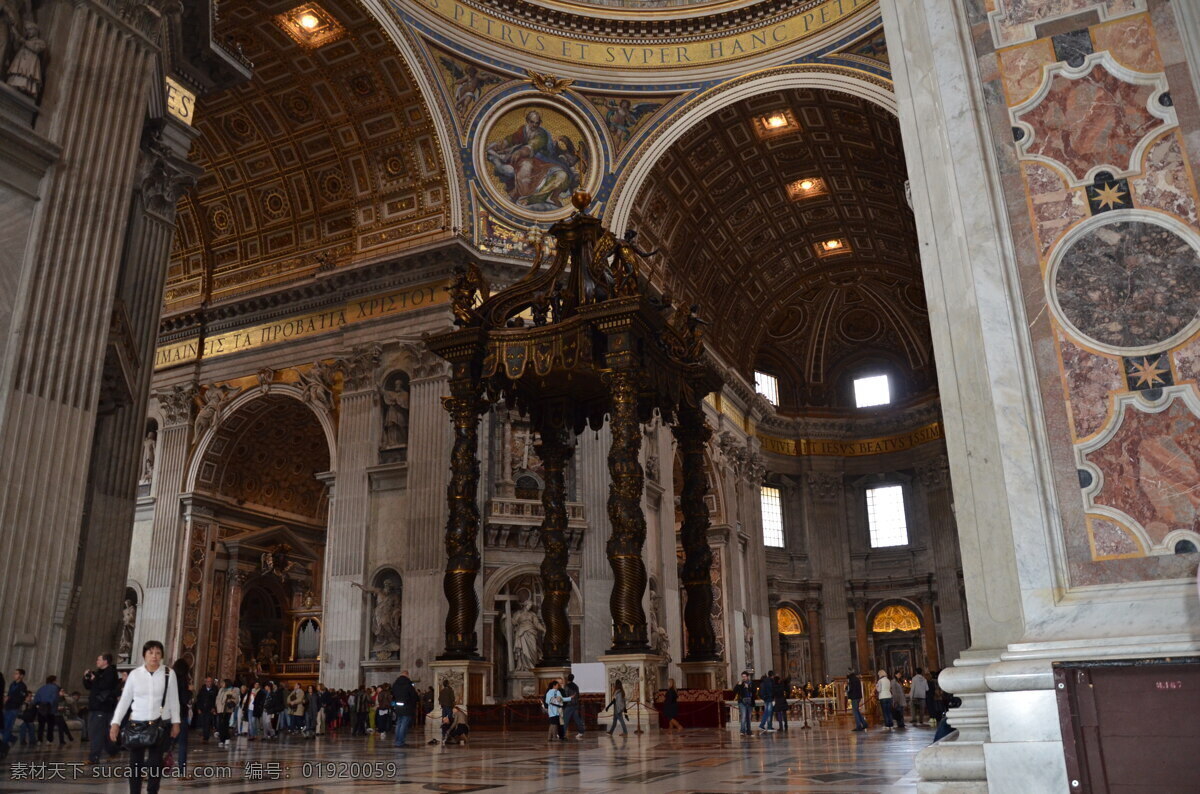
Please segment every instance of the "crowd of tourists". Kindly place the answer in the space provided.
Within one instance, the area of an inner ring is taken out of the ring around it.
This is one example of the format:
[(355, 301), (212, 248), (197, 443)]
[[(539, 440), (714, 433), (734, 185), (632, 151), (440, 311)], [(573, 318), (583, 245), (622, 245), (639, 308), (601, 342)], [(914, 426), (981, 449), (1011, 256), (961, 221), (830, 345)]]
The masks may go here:
[(81, 724), (80, 741), (87, 744), (87, 766), (113, 761), (123, 751), (129, 751), (130, 792), (140, 794), (144, 781), (149, 794), (156, 794), (163, 777), (188, 777), (188, 740), (230, 748), (242, 737), (248, 742), (273, 740), (283, 735), (307, 738), (334, 734), (393, 736), (393, 747), (406, 747), (410, 729), (434, 709), (435, 701), (441, 713), (442, 743), (465, 744), (469, 729), (465, 710), (458, 705), (450, 681), (444, 681), (441, 692), (418, 692), (406, 670), (390, 684), (364, 687), (349, 691), (328, 689), (322, 684), (286, 687), (274, 681), (257, 681), (247, 684), (205, 678), (194, 690), (188, 663), (181, 658), (167, 668), (162, 644), (151, 640), (142, 647), (143, 664), (127, 672), (119, 672), (110, 654), (101, 654), (83, 677), (86, 702), (79, 691), (66, 692), (53, 675), (32, 690), (25, 669), (12, 670), (8, 683), (0, 676), (4, 715), (0, 746), (0, 758), (6, 757), (12, 748), (32, 748), (54, 744), (56, 732), (60, 748), (75, 740), (70, 723)]

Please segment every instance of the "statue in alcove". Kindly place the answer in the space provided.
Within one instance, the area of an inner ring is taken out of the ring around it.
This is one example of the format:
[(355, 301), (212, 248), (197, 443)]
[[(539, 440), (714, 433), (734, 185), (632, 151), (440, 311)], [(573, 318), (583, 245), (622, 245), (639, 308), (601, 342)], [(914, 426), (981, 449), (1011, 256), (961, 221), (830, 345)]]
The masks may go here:
[(142, 468), (141, 475), (139, 479), (139, 483), (149, 483), (152, 478), (154, 468), (157, 436), (155, 430), (149, 430), (143, 440), (142, 449)]
[(384, 578), (379, 587), (374, 587), (351, 583), (356, 587), (373, 596), (374, 602), (372, 613), (372, 636), (371, 657), (378, 659), (389, 659), (399, 652), (400, 646), (402, 611), (402, 588), (399, 576), (393, 573)]
[(537, 664), (542, 637), (545, 632), (545, 626), (531, 598), (521, 602), (520, 609), (513, 613), (511, 621), (512, 652), (515, 670), (532, 670)]
[(406, 445), (409, 425), (410, 387), (409, 376), (404, 372), (395, 372), (390, 375), (384, 383), (382, 391), (383, 413), (383, 436), (382, 445), (386, 450)]
[(118, 656), (121, 661), (128, 663), (131, 659), (137, 610), (136, 604), (130, 599), (126, 598), (123, 605), (118, 648)]

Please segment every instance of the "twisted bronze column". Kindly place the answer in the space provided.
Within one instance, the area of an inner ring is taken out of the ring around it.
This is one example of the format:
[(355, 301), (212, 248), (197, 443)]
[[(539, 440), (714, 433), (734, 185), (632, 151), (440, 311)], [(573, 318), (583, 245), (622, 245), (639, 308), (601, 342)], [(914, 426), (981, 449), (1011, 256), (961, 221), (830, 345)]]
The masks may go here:
[(614, 573), (614, 582), (610, 598), (610, 611), (614, 626), (614, 643), (609, 653), (648, 653), (646, 617), (642, 605), (642, 597), (647, 585), (647, 573), (641, 556), (647, 530), (641, 503), (644, 478), (639, 456), (642, 435), (637, 413), (637, 393), (636, 372), (626, 369), (617, 369), (607, 374), (612, 401), (611, 420), (612, 442), (608, 457), (611, 482), (607, 506), (612, 529), (606, 548), (609, 561)]
[(451, 456), (451, 477), (447, 490), (449, 512), (445, 535), (447, 558), (443, 587), (448, 603), (448, 610), (445, 627), (446, 647), (439, 659), (478, 659), (475, 625), (480, 612), (474, 584), (482, 563), (476, 540), (481, 519), (476, 499), (480, 470), (477, 454), (479, 417), (483, 407), (478, 388), (470, 382), (451, 382), (452, 396), (443, 398), (443, 403), (453, 422), (454, 438)]
[(539, 667), (553, 667), (570, 665), (570, 625), (568, 617), (568, 606), (572, 585), (567, 573), (568, 553), (566, 534), (567, 523), (565, 469), (571, 450), (565, 431), (558, 429), (542, 429), (536, 451), (544, 466), (545, 484), (542, 496), (544, 516), (539, 533), (545, 552), (540, 568), (544, 593), (542, 605), (542, 616), (546, 629), (542, 644), (542, 656)]
[(687, 636), (685, 662), (719, 660), (712, 618), (713, 595), (710, 574), (713, 556), (708, 543), (709, 513), (704, 498), (708, 490), (704, 466), (705, 445), (711, 435), (700, 406), (681, 405), (678, 414), (678, 423), (672, 427), (681, 458), (682, 480), (680, 504), (683, 517), (680, 535), (685, 556), (680, 577), (687, 597), (684, 613)]

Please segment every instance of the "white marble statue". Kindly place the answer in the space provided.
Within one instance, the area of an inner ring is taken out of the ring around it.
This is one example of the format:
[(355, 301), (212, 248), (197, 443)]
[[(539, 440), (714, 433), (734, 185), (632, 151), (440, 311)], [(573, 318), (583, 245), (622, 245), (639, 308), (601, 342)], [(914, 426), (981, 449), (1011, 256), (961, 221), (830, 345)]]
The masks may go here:
[(372, 613), (372, 655), (376, 658), (388, 658), (399, 651), (400, 645), (402, 610), (402, 592), (397, 578), (389, 575), (378, 588), (352, 583), (356, 587), (373, 596), (374, 602)]
[(655, 586), (652, 581), (649, 591), (648, 632), (651, 649), (653, 653), (666, 657), (667, 661), (671, 661), (669, 632), (661, 623), (660, 599)]
[(538, 662), (542, 637), (545, 631), (545, 626), (532, 600), (528, 599), (521, 602), (521, 608), (511, 616), (510, 638), (515, 671), (532, 670)]
[(142, 471), (138, 482), (145, 483), (149, 483), (152, 479), (155, 461), (156, 445), (156, 435), (155, 431), (149, 431), (143, 441), (142, 450)]
[(744, 641), (745, 669), (754, 671), (754, 631), (749, 613), (743, 612), (744, 634)]
[(136, 605), (131, 600), (126, 599), (123, 606), (118, 647), (118, 655), (125, 663), (130, 661), (133, 643), (137, 609)]

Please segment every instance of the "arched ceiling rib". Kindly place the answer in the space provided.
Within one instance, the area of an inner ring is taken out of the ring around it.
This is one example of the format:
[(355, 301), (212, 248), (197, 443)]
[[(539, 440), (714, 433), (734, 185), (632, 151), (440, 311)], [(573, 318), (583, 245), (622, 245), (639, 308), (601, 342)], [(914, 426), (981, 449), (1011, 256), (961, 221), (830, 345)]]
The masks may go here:
[[(864, 99), (829, 90), (794, 89), (752, 97), (713, 113), (684, 135), (655, 165), (634, 204), (629, 225), (641, 233), (645, 247), (663, 251), (649, 261), (654, 277), (682, 301), (698, 301), (709, 324), (709, 337), (724, 357), (748, 375), (761, 357), (789, 362), (798, 404), (829, 404), (831, 373), (847, 358), (871, 350), (910, 369), (916, 389), (933, 387), (931, 344), (913, 218), (904, 196), (906, 175), (898, 125), (892, 114)], [(797, 125), (777, 134), (766, 130), (761, 120), (781, 113)], [(815, 189), (795, 199), (795, 182), (814, 179)], [(840, 252), (827, 255), (821, 246), (832, 239), (842, 242)]]
[(298, 2), (232, 0), (221, 4), (220, 32), (239, 44), (254, 66), (254, 79), (229, 91), (200, 101), (196, 114), (199, 136), (190, 158), (205, 171), (196, 188), (179, 203), (179, 226), (167, 281), (164, 309), (169, 313), (197, 305), (210, 289), (212, 301), (385, 254), (407, 244), (444, 233), (450, 218), (448, 183), (429, 108), (394, 43), (356, 2), (324, 0), (317, 5), (343, 30), (320, 47), (308, 48), (287, 35), (275, 18), (298, 7)]

